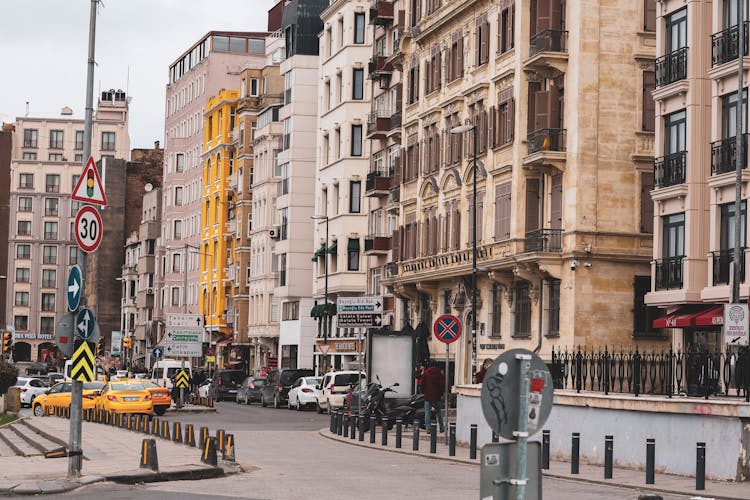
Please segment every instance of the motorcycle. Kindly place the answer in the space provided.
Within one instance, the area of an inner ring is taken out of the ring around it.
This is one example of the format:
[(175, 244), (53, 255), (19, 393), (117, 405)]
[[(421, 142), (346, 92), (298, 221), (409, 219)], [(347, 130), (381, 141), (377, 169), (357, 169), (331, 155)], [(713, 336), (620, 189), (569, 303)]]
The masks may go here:
[(392, 409), (388, 413), (388, 428), (391, 429), (397, 420), (401, 420), (406, 428), (416, 420), (420, 422), (421, 428), (424, 428), (424, 395), (420, 393), (411, 396), (408, 401)]
[(385, 395), (389, 392), (396, 392), (393, 387), (398, 387), (400, 383), (396, 383), (391, 386), (384, 387), (377, 376), (375, 381), (371, 382), (368, 387), (363, 403), (361, 407), (359, 416), (362, 433), (370, 429), (371, 416), (375, 416), (377, 424), (384, 424), (390, 426), (390, 420), (388, 416), (391, 410), (390, 405), (385, 403)]

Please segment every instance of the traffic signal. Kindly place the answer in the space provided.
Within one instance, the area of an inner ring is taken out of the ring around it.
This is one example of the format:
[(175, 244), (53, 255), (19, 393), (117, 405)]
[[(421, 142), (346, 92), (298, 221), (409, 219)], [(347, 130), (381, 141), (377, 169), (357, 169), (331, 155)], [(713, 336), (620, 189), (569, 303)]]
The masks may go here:
[(13, 343), (13, 340), (12, 333), (8, 331), (4, 331), (3, 334), (3, 340), (2, 349), (3, 353), (11, 351)]
[(97, 348), (97, 355), (102, 357), (105, 353), (105, 344), (104, 339), (103, 337), (99, 339), (99, 340)]
[(130, 349), (132, 346), (132, 340), (130, 337), (126, 337), (122, 339), (123, 343), (123, 348), (125, 348)]
[(92, 197), (94, 194), (94, 175), (93, 170), (89, 169), (87, 172), (87, 176), (86, 185), (87, 196)]

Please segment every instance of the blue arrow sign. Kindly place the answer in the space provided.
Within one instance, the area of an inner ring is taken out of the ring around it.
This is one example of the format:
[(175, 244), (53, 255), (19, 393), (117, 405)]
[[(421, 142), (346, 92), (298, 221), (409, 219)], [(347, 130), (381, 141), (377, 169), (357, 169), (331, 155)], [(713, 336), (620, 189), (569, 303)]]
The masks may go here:
[(83, 287), (82, 273), (80, 268), (77, 264), (71, 267), (68, 275), (67, 284), (67, 289), (66, 293), (67, 299), (68, 309), (73, 312), (77, 310), (80, 304), (80, 300), (82, 295)]
[(164, 353), (164, 349), (160, 347), (156, 347), (152, 349), (152, 357), (158, 360), (162, 358)]
[(78, 312), (75, 324), (76, 334), (84, 340), (88, 340), (92, 335), (95, 329), (96, 321), (93, 312), (86, 308), (83, 308)]

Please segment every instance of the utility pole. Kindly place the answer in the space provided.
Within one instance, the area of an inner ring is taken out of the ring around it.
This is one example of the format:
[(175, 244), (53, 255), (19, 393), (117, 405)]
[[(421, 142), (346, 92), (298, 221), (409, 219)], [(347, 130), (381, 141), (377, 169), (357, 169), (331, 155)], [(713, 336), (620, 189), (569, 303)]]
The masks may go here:
[[(84, 134), (84, 144), (83, 157), (86, 162), (91, 155), (93, 120), (93, 92), (95, 61), (95, 41), (97, 6), (99, 0), (91, 0), (90, 7), (90, 22), (88, 46), (88, 56), (86, 90), (86, 100)], [(81, 448), (82, 414), (82, 382), (73, 380), (72, 384), (69, 441), (69, 451), (74, 452), (80, 452)], [(76, 478), (80, 476), (82, 461), (82, 453), (71, 453), (68, 462), (68, 478)], [(84, 256), (84, 274), (86, 269)]]
[(731, 303), (738, 304), (740, 300), (740, 295), (739, 291), (741, 278), (741, 254), (742, 250), (741, 229), (744, 222), (742, 217), (741, 204), (742, 172), (746, 163), (743, 141), (745, 137), (744, 122), (745, 102), (743, 77), (746, 36), (745, 10), (743, 1), (738, 1), (737, 5), (738, 11), (738, 79), (736, 125), (736, 176), (735, 180), (734, 235), (733, 276)]

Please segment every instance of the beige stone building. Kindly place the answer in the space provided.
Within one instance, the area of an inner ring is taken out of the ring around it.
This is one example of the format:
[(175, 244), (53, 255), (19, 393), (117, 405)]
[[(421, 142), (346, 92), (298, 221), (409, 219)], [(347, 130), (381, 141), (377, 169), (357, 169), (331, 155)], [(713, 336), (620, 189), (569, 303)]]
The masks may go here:
[[(402, 97), (400, 171), (394, 172), (393, 187), (380, 203), (399, 215), (390, 262), (383, 266), (382, 282), (398, 299), (394, 329), (423, 322), (429, 329), (438, 314), (456, 314), (464, 324), (464, 336), (456, 343), (455, 382), (471, 381), (472, 335), (472, 214), (476, 206), (477, 234), (476, 358), (494, 357), (506, 349), (522, 347), (538, 351), (547, 359), (552, 346), (630, 344), (642, 338), (653, 338), (643, 302), (652, 254), (652, 204), (653, 110), (651, 99), (655, 45), (652, 1), (582, 2), (509, 0), (439, 1), (394, 2), (392, 20), (376, 25), (376, 45), (380, 30), (398, 41), (398, 54), (384, 60), (401, 73)], [(398, 141), (390, 130), (372, 146), (373, 156)], [(431, 355), (442, 356), (444, 345), (430, 339)], [(451, 130), (466, 123), (474, 127), (468, 132), (452, 135)], [(379, 1), (374, 4), (387, 10), (392, 2)], [(471, 170), (474, 156), (481, 168)]]

